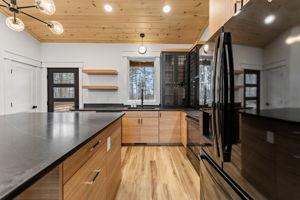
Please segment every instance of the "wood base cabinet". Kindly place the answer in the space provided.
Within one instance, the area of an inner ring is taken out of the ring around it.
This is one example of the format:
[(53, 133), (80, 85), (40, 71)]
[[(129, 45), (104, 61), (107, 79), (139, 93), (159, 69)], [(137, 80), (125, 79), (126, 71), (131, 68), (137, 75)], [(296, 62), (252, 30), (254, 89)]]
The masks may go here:
[(181, 142), (181, 131), (180, 126), (181, 120), (180, 122), (181, 117), (181, 115), (180, 117), (181, 112), (173, 111), (164, 111), (159, 113), (160, 117), (159, 118), (159, 142), (165, 144), (180, 144)]
[(132, 111), (128, 111), (122, 121), (122, 144), (181, 144), (181, 112), (179, 111), (138, 111), (140, 112)]

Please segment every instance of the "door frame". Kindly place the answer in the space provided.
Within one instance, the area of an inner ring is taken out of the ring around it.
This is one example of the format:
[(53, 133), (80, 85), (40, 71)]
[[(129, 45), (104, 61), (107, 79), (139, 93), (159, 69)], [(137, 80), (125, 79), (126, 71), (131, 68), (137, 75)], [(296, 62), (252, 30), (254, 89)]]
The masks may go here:
[[(54, 112), (54, 105), (53, 107), (54, 102), (65, 102), (74, 101), (75, 105), (75, 109), (79, 109), (79, 68), (47, 68), (47, 95), (48, 93), (47, 100), (47, 108), (48, 112)], [(75, 74), (75, 83), (73, 84), (54, 84), (53, 81), (53, 76), (49, 76), (54, 72), (63, 73), (63, 72), (67, 73), (71, 73), (70, 72)], [(74, 87), (75, 89), (75, 98), (53, 98), (53, 88), (57, 86), (58, 87)]]

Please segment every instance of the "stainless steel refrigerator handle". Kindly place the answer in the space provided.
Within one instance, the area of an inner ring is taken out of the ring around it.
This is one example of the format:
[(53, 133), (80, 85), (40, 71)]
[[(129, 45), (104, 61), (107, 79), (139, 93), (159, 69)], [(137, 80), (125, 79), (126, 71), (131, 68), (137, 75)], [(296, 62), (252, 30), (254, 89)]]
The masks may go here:
[(202, 153), (200, 155), (201, 160), (206, 160), (212, 167), (226, 182), (236, 193), (242, 200), (253, 200), (253, 198), (251, 197), (233, 180), (210, 158), (203, 150)]

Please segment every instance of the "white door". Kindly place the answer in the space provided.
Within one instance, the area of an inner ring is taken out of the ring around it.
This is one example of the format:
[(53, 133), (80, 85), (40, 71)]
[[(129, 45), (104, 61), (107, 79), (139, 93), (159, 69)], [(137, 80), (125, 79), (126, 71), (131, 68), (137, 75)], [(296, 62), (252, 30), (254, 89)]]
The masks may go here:
[(266, 107), (267, 108), (280, 108), (285, 106), (286, 99), (287, 95), (287, 89), (288, 91), (287, 84), (287, 76), (286, 67), (282, 67), (278, 68), (270, 69), (264, 71), (264, 78), (263, 80), (265, 83)]
[(26, 112), (32, 112), (35, 110), (33, 106), (37, 105), (36, 104), (36, 68), (31, 66), (15, 62), (11, 62), (8, 68), (7, 73), (8, 78), (6, 82), (7, 83), (6, 92), (7, 96), (6, 101), (7, 114), (13, 113)]

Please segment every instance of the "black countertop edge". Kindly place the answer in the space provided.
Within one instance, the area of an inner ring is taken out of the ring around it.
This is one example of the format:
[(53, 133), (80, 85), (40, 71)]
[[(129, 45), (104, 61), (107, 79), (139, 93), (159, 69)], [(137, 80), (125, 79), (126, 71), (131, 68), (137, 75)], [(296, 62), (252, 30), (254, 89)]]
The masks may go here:
[(278, 108), (276, 109), (268, 109), (262, 110), (244, 109), (239, 111), (239, 113), (252, 116), (265, 118), (266, 119), (270, 119), (279, 121), (284, 122), (299, 124), (300, 122), (300, 108)]
[(183, 108), (178, 108), (156, 107), (146, 106), (142, 108), (140, 108), (120, 107), (104, 107), (86, 108), (74, 110), (72, 111), (87, 111), (104, 112), (116, 112), (133, 111), (197, 111), (197, 109), (191, 108), (187, 108), (181, 107)]
[(65, 160), (82, 147), (90, 141), (97, 136), (97, 133), (102, 132), (112, 124), (121, 118), (126, 114), (124, 113), (115, 119), (109, 124), (100, 130), (95, 133), (90, 137), (80, 144), (75, 147), (60, 158), (55, 161), (51, 164), (45, 168), (39, 171), (33, 176), (21, 184), (17, 187), (13, 189), (8, 193), (3, 195), (0, 200), (11, 200), (15, 198), (31, 186), (47, 174)]

